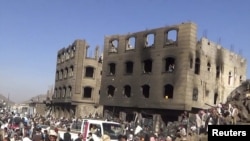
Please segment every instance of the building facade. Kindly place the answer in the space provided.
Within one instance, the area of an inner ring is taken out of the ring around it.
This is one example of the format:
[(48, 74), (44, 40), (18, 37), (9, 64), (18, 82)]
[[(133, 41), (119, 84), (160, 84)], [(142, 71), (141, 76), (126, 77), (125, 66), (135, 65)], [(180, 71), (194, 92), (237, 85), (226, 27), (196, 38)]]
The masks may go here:
[(82, 117), (91, 115), (96, 114), (102, 114), (102, 106), (99, 106), (99, 94), (101, 82), (102, 60), (100, 60), (99, 52), (99, 48), (96, 46), (95, 53), (95, 57), (89, 57), (87, 56), (89, 46), (85, 40), (76, 40), (66, 48), (63, 48), (58, 51), (57, 57), (56, 74), (54, 90), (54, 95), (52, 96), (52, 100), (50, 104), (52, 112), (55, 117), (70, 117), (75, 116), (77, 117), (82, 116)]
[[(154, 113), (159, 115), (170, 118), (171, 116), (175, 117), (185, 110), (190, 111), (209, 107), (206, 105), (215, 105), (221, 102), (225, 102), (231, 91), (241, 84), (242, 81), (246, 80), (246, 59), (239, 55), (224, 48), (219, 44), (213, 42), (206, 38), (197, 39), (197, 25), (191, 22), (137, 32), (124, 35), (113, 35), (105, 37), (104, 51), (103, 56), (103, 69), (100, 96), (100, 102), (104, 107), (105, 112), (126, 120), (134, 120), (135, 113), (139, 113), (143, 116), (150, 116)], [(158, 118), (153, 115), (152, 118)]]

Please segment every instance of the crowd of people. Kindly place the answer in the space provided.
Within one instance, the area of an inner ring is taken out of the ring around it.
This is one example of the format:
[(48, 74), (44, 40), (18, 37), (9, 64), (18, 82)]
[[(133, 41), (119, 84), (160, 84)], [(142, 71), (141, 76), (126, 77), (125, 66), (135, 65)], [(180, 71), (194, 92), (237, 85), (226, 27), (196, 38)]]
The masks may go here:
[[(237, 120), (239, 111), (236, 105), (226, 104), (219, 103), (216, 107), (212, 107), (206, 110), (201, 110), (197, 113), (191, 114), (193, 113), (184, 112), (181, 116), (181, 120), (176, 122), (177, 124), (174, 126), (170, 126), (168, 122), (164, 129), (163, 127), (157, 132), (152, 130), (147, 126), (135, 125), (131, 126), (132, 123), (126, 122), (120, 123), (123, 124), (124, 130), (123, 134), (117, 136), (119, 141), (159, 141), (190, 140), (194, 140), (202, 134), (206, 135), (208, 129), (208, 125), (237, 124)], [(19, 115), (12, 112), (6, 112), (1, 115), (1, 136), (0, 140), (3, 141), (60, 141), (61, 138), (58, 132), (58, 128), (68, 129), (64, 137), (64, 141), (72, 141), (70, 134), (70, 127), (73, 122), (79, 120), (83, 120), (80, 118), (76, 118), (68, 119), (63, 117), (59, 119), (55, 118), (51, 116), (46, 118), (40, 115), (31, 116), (23, 115)], [(101, 140), (108, 141), (109, 139), (108, 135), (104, 135)], [(79, 131), (78, 138), (74, 141), (78, 141), (82, 140), (82, 136)], [(48, 125), (49, 129), (43, 129), (38, 125)], [(90, 134), (88, 140), (91, 141), (95, 141), (92, 134)], [(169, 130), (174, 131), (169, 133)], [(116, 121), (119, 122), (119, 120)]]

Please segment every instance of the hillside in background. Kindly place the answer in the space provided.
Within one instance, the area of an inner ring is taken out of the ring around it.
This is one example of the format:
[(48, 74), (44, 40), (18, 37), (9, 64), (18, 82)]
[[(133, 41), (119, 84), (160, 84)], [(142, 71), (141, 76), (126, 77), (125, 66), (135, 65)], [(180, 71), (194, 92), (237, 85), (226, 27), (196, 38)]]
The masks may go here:
[(44, 102), (42, 101), (46, 100), (47, 96), (47, 94), (42, 94), (35, 96), (27, 100), (21, 102), (18, 104), (26, 104), (31, 102), (31, 100), (34, 102)]
[(8, 101), (9, 106), (10, 105), (14, 105), (16, 103), (8, 99), (8, 97), (6, 97), (2, 94), (0, 94), (0, 102), (3, 102), (1, 100), (5, 101), (6, 103)]

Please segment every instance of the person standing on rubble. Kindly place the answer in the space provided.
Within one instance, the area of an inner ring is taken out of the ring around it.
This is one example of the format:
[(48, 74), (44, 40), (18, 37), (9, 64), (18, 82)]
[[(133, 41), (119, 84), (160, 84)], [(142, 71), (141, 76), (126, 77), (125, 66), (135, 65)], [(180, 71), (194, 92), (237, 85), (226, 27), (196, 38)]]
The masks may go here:
[(232, 116), (232, 124), (235, 125), (237, 124), (238, 110), (237, 106), (235, 105), (233, 105)]

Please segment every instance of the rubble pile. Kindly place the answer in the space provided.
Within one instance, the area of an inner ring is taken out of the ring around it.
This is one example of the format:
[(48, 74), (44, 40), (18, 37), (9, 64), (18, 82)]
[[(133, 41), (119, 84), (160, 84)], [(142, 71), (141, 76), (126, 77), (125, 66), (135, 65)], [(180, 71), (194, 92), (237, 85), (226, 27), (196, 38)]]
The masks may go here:
[(250, 122), (250, 80), (248, 80), (244, 82), (238, 87), (233, 91), (232, 90), (231, 94), (228, 96), (226, 104), (236, 105), (239, 110), (239, 115), (238, 113), (239, 118), (239, 121), (244, 123), (245, 122)]

